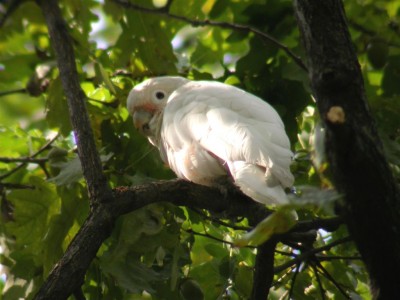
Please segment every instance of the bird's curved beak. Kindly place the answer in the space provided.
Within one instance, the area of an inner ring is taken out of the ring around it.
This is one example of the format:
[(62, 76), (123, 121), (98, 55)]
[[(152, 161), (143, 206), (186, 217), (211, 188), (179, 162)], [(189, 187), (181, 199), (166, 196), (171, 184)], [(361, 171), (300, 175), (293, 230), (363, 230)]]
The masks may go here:
[(136, 129), (141, 133), (147, 136), (151, 134), (149, 124), (154, 114), (146, 110), (138, 110), (133, 113), (133, 122)]

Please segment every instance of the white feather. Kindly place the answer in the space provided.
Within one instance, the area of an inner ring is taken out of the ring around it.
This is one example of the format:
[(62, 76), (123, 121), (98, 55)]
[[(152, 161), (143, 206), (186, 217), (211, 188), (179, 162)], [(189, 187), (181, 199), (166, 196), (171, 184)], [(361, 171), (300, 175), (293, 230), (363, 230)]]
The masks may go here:
[[(149, 123), (153, 133), (147, 137), (159, 148), (165, 162), (174, 170), (177, 176), (204, 185), (213, 185), (218, 178), (227, 174), (231, 175), (236, 185), (246, 194), (255, 200), (267, 204), (282, 204), (288, 201), (283, 188), (292, 186), (294, 178), (290, 171), (291, 155), (289, 140), (285, 132), (283, 122), (275, 110), (268, 104), (259, 98), (235, 87), (218, 82), (204, 81), (189, 81), (180, 77), (159, 77), (148, 80), (133, 89), (128, 100), (128, 107), (132, 115), (135, 110), (150, 109), (155, 110), (154, 116)], [(154, 92), (160, 90), (167, 94), (168, 98), (159, 103), (154, 97)], [(159, 124), (160, 128), (154, 128), (154, 124)]]

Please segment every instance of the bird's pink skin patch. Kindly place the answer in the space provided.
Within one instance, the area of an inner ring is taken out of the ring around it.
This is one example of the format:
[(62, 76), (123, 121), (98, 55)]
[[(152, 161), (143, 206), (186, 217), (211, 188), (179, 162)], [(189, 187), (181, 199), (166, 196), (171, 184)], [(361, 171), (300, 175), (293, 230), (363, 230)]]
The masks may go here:
[(152, 113), (158, 110), (158, 107), (157, 106), (150, 103), (146, 103), (146, 104), (138, 106), (137, 106), (135, 110), (144, 110)]

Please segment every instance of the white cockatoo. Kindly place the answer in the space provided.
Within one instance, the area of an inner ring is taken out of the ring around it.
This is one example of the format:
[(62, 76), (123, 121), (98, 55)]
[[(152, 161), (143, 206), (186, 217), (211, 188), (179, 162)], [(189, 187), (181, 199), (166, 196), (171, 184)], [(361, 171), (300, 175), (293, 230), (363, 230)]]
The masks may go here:
[(289, 167), (291, 163), (292, 154), (289, 140), (285, 132), (283, 123), (277, 112), (268, 104), (259, 98), (236, 87), (213, 81), (192, 81), (182, 77), (165, 76), (148, 79), (134, 87), (128, 96), (127, 107), (132, 116), (135, 127), (148, 138), (151, 143), (159, 149), (162, 159), (179, 177), (202, 185), (213, 186), (222, 177), (230, 176), (235, 184), (247, 195), (257, 201), (271, 206), (288, 203), (288, 198), (283, 188), (292, 186), (294, 179)]

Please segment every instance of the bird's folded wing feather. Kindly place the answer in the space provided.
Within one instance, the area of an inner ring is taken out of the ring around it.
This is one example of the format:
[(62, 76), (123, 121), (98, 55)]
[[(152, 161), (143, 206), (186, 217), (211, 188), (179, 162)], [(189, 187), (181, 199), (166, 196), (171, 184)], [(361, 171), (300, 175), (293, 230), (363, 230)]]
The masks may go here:
[(282, 185), (288, 187), (292, 185), (294, 180), (289, 168), (291, 161), (290, 143), (284, 129), (284, 125), (276, 111), (268, 104), (260, 99), (242, 90), (216, 82), (197, 81), (188, 83), (176, 90), (170, 97), (164, 112), (162, 136), (171, 151), (180, 151), (186, 144), (197, 143), (207, 151), (227, 162), (242, 161), (258, 165), (266, 169), (267, 173), (278, 179)]

